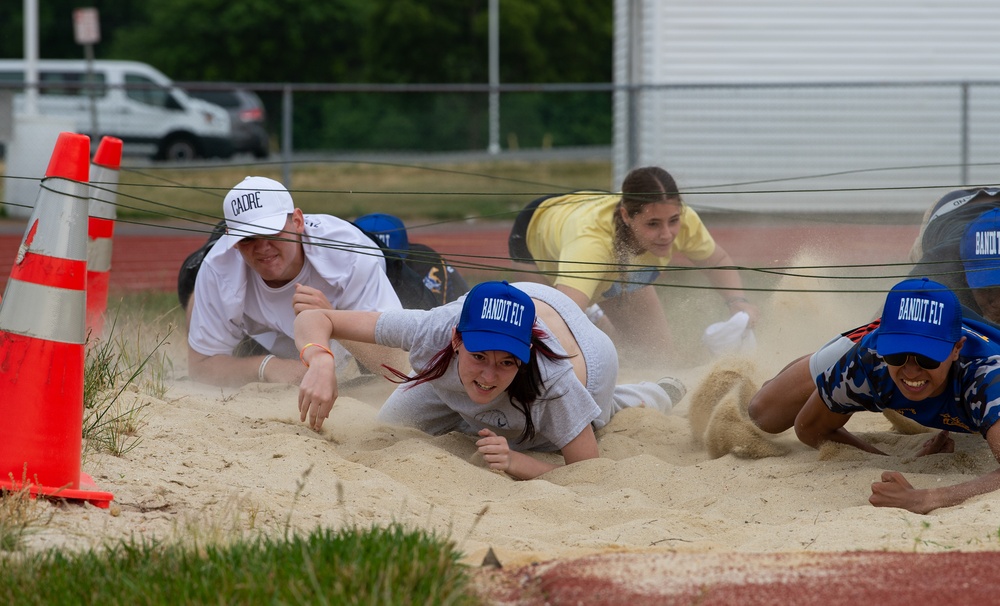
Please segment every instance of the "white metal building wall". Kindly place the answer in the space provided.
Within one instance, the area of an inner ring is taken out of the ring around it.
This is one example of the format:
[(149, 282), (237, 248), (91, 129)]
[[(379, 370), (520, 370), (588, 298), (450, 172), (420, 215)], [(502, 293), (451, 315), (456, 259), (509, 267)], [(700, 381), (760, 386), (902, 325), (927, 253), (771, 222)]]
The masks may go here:
[[(615, 0), (615, 84), (677, 86), (615, 93), (615, 189), (630, 167), (657, 163), (673, 173), (692, 205), (825, 212), (833, 205), (847, 209), (922, 210), (944, 192), (969, 183), (1000, 183), (1000, 137), (1000, 35), (1000, 3), (995, 0), (954, 0), (948, 3), (910, 0), (760, 0)], [(864, 191), (720, 194), (694, 194), (699, 188), (715, 192), (730, 191), (860, 189)], [(794, 179), (739, 187), (725, 184)]]

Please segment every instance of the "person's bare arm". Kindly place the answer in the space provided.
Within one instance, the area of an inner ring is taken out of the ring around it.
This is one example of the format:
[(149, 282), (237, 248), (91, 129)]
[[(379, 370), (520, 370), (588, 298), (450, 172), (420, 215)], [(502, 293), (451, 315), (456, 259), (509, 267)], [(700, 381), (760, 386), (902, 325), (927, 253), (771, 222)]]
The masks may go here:
[(823, 442), (832, 441), (849, 445), (874, 454), (886, 454), (873, 446), (846, 430), (844, 426), (850, 418), (851, 414), (842, 414), (831, 412), (822, 401), (817, 391), (813, 391), (796, 417), (794, 426), (796, 434), (800, 441), (814, 448), (818, 448)]
[[(868, 502), (877, 507), (898, 507), (915, 513), (924, 514), (939, 508), (958, 505), (975, 496), (1000, 490), (1000, 468), (973, 479), (955, 485), (922, 489), (915, 489), (899, 471), (886, 471), (881, 474), (881, 481), (872, 484), (872, 494)], [(1000, 462), (1000, 423), (996, 423), (987, 431), (986, 439), (995, 458)]]
[(369, 311), (329, 310), (316, 309), (303, 311), (297, 315), (293, 327), (297, 349), (301, 351), (305, 343), (313, 342), (326, 345), (331, 338), (341, 343), (357, 360), (372, 372), (380, 372), (382, 363), (402, 371), (406, 369), (407, 363), (406, 353), (399, 349), (375, 344), (375, 326), (382, 312)]
[[(194, 350), (188, 345), (188, 374), (191, 379), (203, 383), (225, 387), (237, 387), (263, 379), (264, 382), (298, 384), (304, 374), (305, 369), (298, 360), (293, 360), (271, 357), (263, 368), (263, 377), (260, 376), (261, 365), (266, 356), (238, 357), (223, 354), (215, 355), (205, 355)], [(191, 318), (194, 311), (195, 295), (192, 291), (185, 311), (187, 331), (190, 331)]]
[[(362, 341), (354, 340), (347, 336), (334, 336), (357, 361), (371, 372), (376, 373), (382, 373), (381, 365), (384, 364), (403, 371), (407, 363), (405, 353), (398, 349), (385, 347), (374, 343), (374, 324), (372, 324), (370, 336), (366, 328), (361, 337)], [(333, 306), (322, 292), (315, 288), (296, 284), (296, 291), (293, 297), (293, 307), (297, 316), (302, 312), (310, 310), (334, 310)], [(336, 330), (344, 332), (342, 327)], [(357, 312), (365, 314), (374, 312)], [(370, 337), (372, 341), (366, 341)]]
[[(510, 450), (506, 438), (497, 435), (489, 429), (482, 429), (478, 434), (482, 437), (477, 442), (477, 447), (490, 468), (504, 472), (518, 479), (532, 479), (557, 468), (561, 465), (548, 463), (535, 458), (528, 454)], [(600, 457), (596, 439), (592, 426), (588, 425), (581, 433), (562, 448), (562, 453), (566, 464)]]
[[(748, 301), (743, 286), (742, 280), (737, 270), (714, 270), (706, 272), (711, 284), (717, 288), (720, 295), (726, 302), (730, 312), (735, 314), (740, 311), (746, 312), (750, 317), (750, 324), (754, 325), (758, 319), (759, 309)], [(736, 265), (726, 250), (721, 246), (717, 244), (714, 252), (708, 258), (698, 261), (692, 261), (696, 266), (704, 268), (711, 267), (727, 267)]]
[[(188, 346), (188, 373), (191, 379), (200, 382), (225, 387), (236, 387), (261, 380), (258, 374), (265, 356), (239, 357), (228, 355), (217, 355), (207, 356), (196, 351)], [(264, 381), (298, 384), (306, 370), (299, 361), (271, 357), (264, 368)]]
[(614, 334), (608, 333), (619, 348), (627, 346), (651, 363), (662, 363), (667, 361), (672, 352), (672, 341), (669, 324), (662, 304), (653, 285), (648, 285), (602, 302), (602, 308), (615, 329)]
[[(328, 415), (337, 397), (335, 364), (327, 364), (325, 358), (333, 356), (324, 350), (330, 339), (336, 339), (362, 364), (373, 372), (381, 372), (383, 364), (404, 372), (408, 366), (405, 351), (375, 344), (375, 327), (382, 312), (335, 310), (306, 310), (296, 316), (294, 323), (295, 340), (302, 359), (309, 367), (303, 367), (304, 375), (300, 384), (299, 407), (302, 420), (309, 420), (310, 426), (318, 430)], [(313, 365), (318, 356), (324, 360), (321, 364)], [(318, 344), (323, 347), (305, 347), (311, 343)]]

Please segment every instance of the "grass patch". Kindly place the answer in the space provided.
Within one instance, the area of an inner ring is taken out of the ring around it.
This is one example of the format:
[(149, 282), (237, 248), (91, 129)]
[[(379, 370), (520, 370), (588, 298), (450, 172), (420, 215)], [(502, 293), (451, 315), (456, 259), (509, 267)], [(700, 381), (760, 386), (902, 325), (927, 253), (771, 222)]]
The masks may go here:
[[(396, 523), (384, 528), (316, 529), (304, 537), (290, 533), (291, 508), (280, 537), (263, 533), (232, 533), (227, 525), (239, 526), (240, 504), (236, 504), (231, 518), (193, 521), (175, 540), (129, 540), (82, 552), (57, 550), (23, 551), (0, 558), (0, 603), (23, 604), (77, 603), (90, 604), (244, 604), (267, 603), (342, 604), (478, 604), (467, 572), (453, 543), (423, 531), (411, 531)], [(174, 293), (123, 296), (105, 328), (106, 336), (88, 344), (85, 374), (86, 403), (85, 432), (88, 446), (123, 457), (137, 444), (143, 407), (141, 393), (161, 397), (166, 386), (162, 379), (172, 366), (160, 353), (178, 312)], [(41, 530), (59, 509), (40, 505), (24, 491), (6, 494), (0, 502), (0, 551), (20, 551), (28, 534)], [(258, 505), (246, 509), (251, 531)], [(306, 484), (308, 469), (299, 482), (295, 500)]]
[(113, 316), (105, 327), (105, 335), (88, 342), (85, 359), (83, 401), (84, 406), (83, 435), (85, 449), (122, 456), (138, 446), (145, 408), (148, 404), (143, 395), (162, 398), (168, 389), (167, 382), (173, 363), (162, 349), (174, 329), (171, 325), (162, 326), (160, 321), (150, 321), (144, 306), (137, 307), (120, 303), (116, 309), (107, 312)]
[(386, 528), (330, 530), (318, 529), (304, 537), (276, 540), (263, 537), (222, 546), (190, 546), (124, 542), (99, 552), (93, 550), (78, 554), (49, 551), (0, 559), (0, 602), (11, 604), (91, 603), (140, 605), (148, 604), (474, 604), (466, 568), (459, 563), (459, 555), (451, 543), (421, 532), (409, 531), (397, 524)]
[[(30, 534), (37, 532), (47, 525), (53, 514), (50, 510), (48, 514), (39, 504), (37, 500), (30, 496), (26, 478), (22, 477), (21, 482), (22, 488), (15, 491), (4, 490), (0, 489), (0, 553), (17, 551), (23, 548), (25, 540)], [(0, 562), (4, 558), (0, 554)]]
[[(494, 160), (487, 162), (450, 163), (415, 162), (407, 163), (326, 161), (294, 164), (291, 188), (296, 205), (308, 213), (325, 213), (349, 219), (370, 212), (388, 212), (407, 220), (418, 219), (446, 220), (476, 217), (509, 220), (531, 200), (542, 195), (582, 189), (609, 189), (613, 167), (608, 160), (537, 161)], [(118, 188), (118, 217), (123, 218), (182, 218), (209, 221), (221, 217), (221, 200), (230, 189), (251, 173), (282, 181), (282, 168), (279, 162), (240, 165), (175, 167), (167, 165), (122, 168)]]

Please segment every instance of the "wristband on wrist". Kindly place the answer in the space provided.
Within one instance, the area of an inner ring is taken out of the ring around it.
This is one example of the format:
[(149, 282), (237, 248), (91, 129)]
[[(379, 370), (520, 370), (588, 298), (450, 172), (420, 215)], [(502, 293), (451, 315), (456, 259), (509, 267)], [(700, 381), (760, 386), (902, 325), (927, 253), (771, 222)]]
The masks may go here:
[(304, 353), (307, 348), (311, 346), (319, 348), (327, 353), (335, 359), (335, 355), (329, 348), (323, 345), (316, 343), (308, 343), (304, 345), (300, 351), (300, 361), (307, 367), (309, 367), (309, 363), (304, 359)]
[(745, 303), (749, 303), (748, 299), (742, 296), (733, 296), (735, 297), (730, 297), (726, 299), (727, 306), (731, 306), (734, 303), (740, 302)]
[(265, 374), (265, 368), (269, 361), (275, 357), (277, 357), (273, 354), (267, 354), (263, 359), (258, 369), (258, 376), (259, 382), (266, 382), (264, 372)]

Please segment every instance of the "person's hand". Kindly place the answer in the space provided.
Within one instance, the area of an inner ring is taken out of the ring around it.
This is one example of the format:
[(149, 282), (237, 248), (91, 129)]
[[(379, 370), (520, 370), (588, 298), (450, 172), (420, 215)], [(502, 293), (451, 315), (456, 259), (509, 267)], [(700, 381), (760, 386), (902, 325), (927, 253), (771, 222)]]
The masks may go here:
[(319, 431), (330, 413), (338, 394), (335, 362), (333, 356), (325, 355), (314, 355), (311, 363), (300, 383), (298, 403), (300, 414), (300, 421), (307, 422), (310, 428)]
[(292, 300), (293, 308), (296, 315), (303, 311), (313, 309), (333, 309), (332, 305), (323, 292), (315, 288), (296, 283), (295, 288), (295, 293)]
[(933, 437), (924, 442), (916, 455), (918, 457), (931, 454), (944, 453), (953, 453), (955, 448), (955, 443), (948, 430), (942, 430)]
[(504, 436), (499, 436), (489, 429), (484, 428), (477, 433), (482, 438), (476, 442), (478, 450), (483, 456), (490, 469), (505, 472), (509, 469), (511, 461), (511, 454), (507, 440)]
[(884, 471), (881, 477), (881, 481), (873, 483), (871, 487), (872, 494), (868, 501), (875, 507), (895, 507), (905, 509), (914, 513), (923, 514), (935, 509), (924, 502), (928, 491), (915, 489), (900, 472), (892, 471)]

